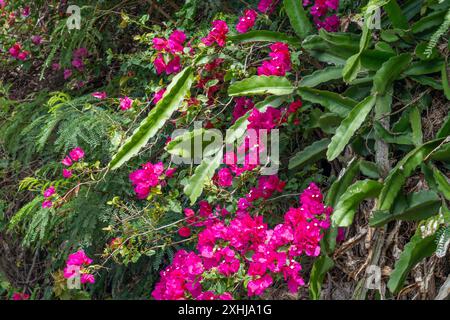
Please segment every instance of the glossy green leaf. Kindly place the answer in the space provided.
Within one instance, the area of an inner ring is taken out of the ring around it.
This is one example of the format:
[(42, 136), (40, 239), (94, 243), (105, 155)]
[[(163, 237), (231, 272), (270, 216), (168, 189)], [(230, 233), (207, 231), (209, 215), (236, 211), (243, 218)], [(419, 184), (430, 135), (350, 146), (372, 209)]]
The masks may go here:
[(447, 200), (450, 201), (450, 185), (448, 177), (447, 177), (440, 171), (436, 168), (433, 169), (433, 173), (437, 186), (438, 190), (442, 193)]
[(417, 232), (411, 239), (409, 243), (405, 245), (404, 249), (396, 263), (394, 269), (391, 274), (387, 285), (390, 291), (395, 294), (399, 292), (403, 286), (406, 278), (411, 269), (418, 263), (425, 258), (429, 257), (436, 251), (435, 235), (424, 238), (421, 237), (420, 232)]
[(189, 197), (191, 205), (195, 204), (196, 201), (203, 191), (204, 185), (211, 180), (216, 170), (220, 165), (222, 161), (223, 153), (219, 149), (214, 157), (210, 158), (204, 158), (199, 166), (198, 165), (188, 183), (184, 188), (184, 193)]
[(320, 85), (329, 81), (340, 79), (342, 78), (342, 66), (330, 66), (323, 69), (318, 70), (309, 75), (305, 76), (300, 80), (299, 85), (301, 87), (307, 87), (312, 88)]
[(412, 131), (412, 133), (411, 137), (413, 142), (415, 146), (419, 146), (423, 143), (422, 122), (421, 115), (419, 110), (415, 105), (411, 110), (410, 114), (409, 114)]
[(404, 30), (409, 29), (409, 25), (408, 21), (406, 17), (403, 13), (400, 6), (399, 5), (396, 0), (392, 0), (383, 6), (390, 19), (392, 23), (395, 28), (404, 29)]
[(414, 149), (403, 158), (397, 164), (392, 170), (386, 179), (378, 201), (378, 209), (381, 211), (390, 211), (395, 199), (406, 180), (419, 165), (423, 162), (442, 145), (444, 139), (438, 139), (424, 144)]
[(303, 167), (309, 164), (315, 163), (317, 161), (325, 157), (327, 148), (330, 141), (328, 138), (327, 138), (317, 141), (312, 144), (296, 154), (295, 156), (290, 159), (289, 164), (289, 170), (291, 170), (299, 167)]
[(408, 194), (403, 202), (398, 197), (392, 213), (385, 211), (376, 211), (369, 222), (370, 226), (375, 227), (380, 227), (391, 221), (397, 220), (408, 221), (421, 221), (437, 214), (441, 203), (439, 196), (433, 191), (426, 190), (415, 193)]
[(333, 183), (327, 193), (325, 200), (326, 205), (333, 208), (336, 206), (337, 202), (341, 196), (345, 193), (348, 188), (352, 183), (354, 179), (357, 175), (359, 171), (360, 167), (359, 168), (360, 162), (354, 158), (349, 162), (348, 166), (341, 171), (337, 179)]
[(436, 134), (436, 138), (444, 138), (448, 136), (450, 136), (450, 114), (448, 114), (443, 124)]
[(412, 25), (412, 32), (416, 34), (419, 33), (426, 31), (432, 28), (440, 26), (444, 21), (444, 20), (446, 13), (445, 11), (436, 11), (438, 12), (433, 12), (416, 22)]
[(284, 5), (286, 13), (290, 21), (292, 27), (297, 35), (303, 40), (313, 29), (312, 25), (309, 19), (309, 15), (306, 12), (301, 1), (295, 0), (283, 0)]
[(353, 109), (343, 121), (336, 131), (336, 134), (334, 135), (328, 148), (327, 155), (328, 160), (331, 161), (338, 157), (345, 147), (349, 142), (351, 138), (354, 134), (360, 127), (365, 120), (367, 116), (370, 112), (375, 104), (376, 100), (376, 96), (369, 96), (353, 108)]
[(334, 264), (332, 259), (326, 255), (321, 255), (314, 263), (311, 272), (310, 280), (309, 285), (309, 292), (311, 300), (319, 300), (320, 298), (321, 289), (324, 278), (327, 272), (333, 268)]
[(320, 104), (328, 110), (342, 117), (346, 117), (350, 112), (357, 104), (357, 101), (340, 95), (336, 93), (330, 91), (314, 89), (313, 88), (301, 87), (297, 91), (300, 96), (305, 100), (314, 103)]
[(388, 131), (378, 122), (374, 122), (375, 137), (384, 141), (385, 142), (393, 144), (404, 145), (412, 145), (414, 144), (412, 140), (411, 134), (405, 133), (407, 134), (395, 134)]
[(349, 187), (345, 193), (341, 196), (337, 204), (331, 217), (334, 225), (342, 227), (347, 227), (351, 225), (353, 221), (354, 216), (359, 205), (363, 200), (376, 197), (379, 193), (382, 187), (382, 184), (376, 181), (370, 180), (361, 180), (363, 181), (358, 181)]
[(362, 174), (370, 178), (375, 179), (379, 179), (380, 177), (380, 172), (379, 168), (376, 163), (368, 161), (362, 160), (360, 162), (360, 170)]
[(143, 148), (150, 138), (152, 138), (171, 116), (178, 108), (190, 90), (193, 80), (193, 72), (191, 67), (187, 67), (173, 78), (172, 82), (168, 87), (163, 97), (149, 113), (147, 117), (142, 122), (138, 128), (134, 131), (131, 137), (127, 140), (113, 157), (109, 165), (112, 170), (117, 169), (134, 156)]
[(235, 43), (239, 43), (262, 42), (284, 42), (291, 45), (297, 46), (301, 43), (298, 39), (289, 36), (284, 33), (280, 32), (264, 30), (254, 30), (249, 32), (237, 35), (231, 36), (227, 39)]
[(380, 95), (384, 95), (389, 87), (392, 85), (393, 81), (397, 79), (400, 75), (407, 67), (410, 63), (412, 59), (411, 54), (405, 53), (391, 58), (383, 64), (381, 68), (378, 70), (373, 79), (373, 86), (374, 84), (373, 92)]
[(284, 77), (270, 76), (254, 76), (234, 83), (229, 86), (228, 93), (231, 96), (243, 96), (264, 95), (268, 94), (277, 95), (287, 95), (292, 93), (294, 89), (292, 85), (288, 79)]
[(449, 80), (448, 71), (447, 67), (445, 63), (444, 64), (443, 62), (441, 71), (442, 77), (442, 82), (444, 93), (448, 101), (449, 99), (450, 101), (450, 87)]

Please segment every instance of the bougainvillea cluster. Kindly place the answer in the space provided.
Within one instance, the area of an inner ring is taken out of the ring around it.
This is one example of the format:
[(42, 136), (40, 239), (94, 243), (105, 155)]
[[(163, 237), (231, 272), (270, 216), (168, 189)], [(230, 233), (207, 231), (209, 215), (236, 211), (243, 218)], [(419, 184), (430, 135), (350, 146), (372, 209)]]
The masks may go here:
[(303, 0), (303, 5), (306, 6), (312, 5), (310, 9), (310, 12), (318, 29), (322, 28), (330, 32), (338, 31), (340, 23), (339, 17), (335, 14), (329, 15), (329, 13), (333, 11), (337, 11), (339, 7), (339, 0), (315, 0), (313, 4), (311, 0)]
[(236, 26), (236, 30), (240, 33), (245, 33), (254, 26), (258, 13), (254, 10), (248, 9), (244, 11), (244, 15), (243, 16), (239, 18), (239, 22)]
[(164, 166), (162, 162), (154, 164), (150, 163), (141, 164), (141, 168), (131, 173), (129, 176), (130, 181), (131, 181), (138, 199), (143, 199), (147, 198), (151, 191), (151, 189), (156, 187), (159, 185), (164, 186), (166, 182), (163, 180), (166, 178), (171, 178), (175, 172), (176, 168), (169, 168), (166, 170), (164, 170)]
[[(218, 221), (205, 227), (198, 235), (197, 252), (188, 252), (181, 250), (177, 252), (171, 265), (161, 272), (161, 278), (151, 295), (156, 299), (199, 299), (231, 299), (234, 295), (234, 291), (242, 288), (246, 291), (248, 296), (261, 296), (277, 280), (285, 280), (290, 291), (294, 293), (305, 283), (300, 272), (302, 268), (299, 261), (302, 256), (317, 257), (320, 253), (320, 247), (319, 243), (323, 236), (324, 230), (329, 228), (332, 209), (323, 205), (323, 197), (319, 189), (315, 184), (311, 184), (300, 196), (300, 208), (290, 208), (285, 214), (283, 223), (277, 225), (273, 228), (269, 228), (261, 215), (253, 217), (249, 214), (243, 214), (232, 219), (228, 222)], [(263, 198), (266, 186), (270, 189), (277, 185), (270, 176), (259, 184), (257, 190), (263, 192)], [(212, 289), (215, 283), (224, 279), (223, 283), (232, 284), (224, 286), (219, 293)]]
[(271, 75), (278, 76), (285, 76), (287, 72), (291, 70), (291, 59), (288, 45), (284, 43), (280, 42), (276, 42), (270, 46), (271, 51), (269, 55), (271, 59), (263, 62), (263, 63), (258, 69), (258, 75), (262, 75), (271, 76)]
[(222, 20), (216, 20), (212, 22), (212, 28), (208, 35), (206, 37), (202, 39), (202, 42), (207, 46), (211, 46), (215, 43), (220, 47), (224, 47), (226, 43), (227, 35), (227, 33), (230, 31), (226, 22)]
[(66, 266), (64, 269), (64, 276), (66, 279), (70, 279), (78, 275), (80, 276), (80, 281), (82, 284), (91, 283), (95, 283), (95, 279), (94, 275), (90, 273), (87, 267), (92, 264), (93, 260), (87, 256), (83, 250), (78, 251), (69, 255), (68, 259), (66, 262)]
[(156, 37), (152, 40), (153, 42), (153, 48), (158, 52), (156, 58), (153, 63), (156, 70), (157, 74), (161, 74), (164, 72), (168, 75), (178, 73), (181, 69), (181, 57), (180, 57), (183, 52), (184, 44), (186, 40), (186, 36), (184, 32), (180, 30), (174, 30), (171, 34), (168, 39), (160, 38)]

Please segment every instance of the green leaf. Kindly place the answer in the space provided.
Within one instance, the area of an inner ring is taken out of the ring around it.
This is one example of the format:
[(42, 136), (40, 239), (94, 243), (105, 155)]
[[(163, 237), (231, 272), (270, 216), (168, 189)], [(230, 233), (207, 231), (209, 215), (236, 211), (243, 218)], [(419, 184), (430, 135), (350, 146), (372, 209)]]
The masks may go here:
[(336, 131), (336, 134), (334, 135), (328, 148), (327, 155), (328, 160), (331, 161), (338, 157), (345, 147), (349, 142), (351, 138), (354, 134), (360, 127), (365, 120), (367, 116), (370, 112), (375, 104), (376, 100), (376, 96), (369, 96), (353, 108), (353, 109), (343, 121)]
[(326, 274), (334, 265), (334, 263), (332, 259), (326, 255), (321, 255), (314, 263), (311, 272), (310, 280), (309, 285), (309, 292), (311, 300), (319, 300), (320, 298), (321, 289), (324, 278)]
[(229, 86), (228, 93), (231, 96), (242, 96), (263, 95), (267, 94), (278, 95), (287, 95), (292, 93), (294, 89), (292, 85), (288, 79), (284, 77), (270, 76), (254, 76), (234, 83)]
[(195, 204), (195, 203), (198, 198), (202, 193), (205, 183), (209, 182), (212, 178), (216, 170), (220, 165), (222, 161), (223, 154), (222, 150), (218, 150), (215, 156), (211, 158), (204, 158), (199, 166), (195, 170), (194, 174), (189, 180), (188, 184), (184, 188), (184, 193), (190, 198), (191, 205)]
[(290, 159), (288, 169), (291, 170), (298, 167), (303, 167), (309, 164), (312, 164), (325, 157), (327, 148), (330, 141), (328, 138), (326, 138), (319, 141), (314, 142), (313, 144), (307, 147), (303, 150), (299, 152), (293, 157)]
[(393, 81), (397, 79), (400, 75), (407, 67), (410, 63), (412, 59), (411, 54), (405, 53), (400, 55), (392, 57), (382, 65), (382, 67), (378, 70), (373, 79), (374, 86), (372, 92), (380, 95), (384, 95), (389, 87), (392, 85)]
[(447, 68), (445, 63), (443, 63), (442, 66), (441, 75), (442, 73), (442, 83), (444, 91), (444, 93), (447, 99), (450, 100), (450, 89), (448, 73)]
[(407, 19), (403, 13), (401, 9), (396, 0), (392, 0), (383, 6), (390, 19), (394, 27), (397, 28), (405, 30), (409, 29), (409, 24)]
[(442, 65), (444, 65), (443, 60), (439, 59), (435, 59), (431, 60), (423, 61), (418, 61), (411, 63), (411, 64), (403, 73), (403, 77), (406, 76), (417, 76), (435, 73), (440, 72), (442, 69)]
[(326, 205), (333, 208), (336, 206), (337, 202), (340, 198), (346, 191), (358, 173), (360, 168), (360, 161), (356, 160), (354, 157), (348, 164), (347, 168), (342, 169), (337, 179), (333, 183), (327, 193), (325, 200)]
[(380, 177), (380, 172), (378, 167), (377, 164), (369, 161), (361, 160), (360, 163), (360, 170), (362, 174), (370, 178), (375, 179), (379, 179)]
[(438, 139), (424, 144), (416, 148), (409, 153), (401, 160), (397, 164), (386, 178), (383, 189), (381, 191), (378, 203), (378, 209), (381, 211), (389, 211), (391, 208), (398, 193), (408, 177), (411, 175), (414, 170), (442, 145), (443, 139)]
[(450, 163), (450, 143), (446, 143), (448, 144), (445, 144), (438, 150), (432, 154), (431, 159), (433, 160), (440, 161), (448, 163)]
[(376, 197), (379, 193), (382, 187), (382, 184), (376, 181), (370, 180), (361, 180), (363, 181), (358, 181), (349, 187), (339, 200), (337, 204), (331, 217), (334, 225), (342, 227), (347, 227), (351, 225), (353, 221), (354, 216), (359, 205), (363, 200)]
[(117, 169), (130, 159), (135, 156), (158, 131), (178, 108), (186, 96), (189, 92), (194, 79), (193, 72), (191, 67), (187, 67), (177, 75), (173, 79), (171, 83), (168, 87), (163, 97), (149, 113), (146, 119), (144, 119), (140, 125), (127, 140), (113, 157), (109, 165), (112, 170)]
[(419, 110), (415, 105), (411, 110), (410, 114), (409, 114), (412, 131), (412, 140), (415, 146), (420, 146), (423, 142), (422, 126), (421, 121), (421, 115)]
[(446, 13), (445, 11), (436, 11), (438, 12), (433, 12), (425, 17), (421, 19), (412, 25), (412, 32), (415, 34), (420, 33), (432, 28), (440, 26), (444, 21), (444, 20)]
[(312, 25), (307, 14), (304, 9), (302, 2), (297, 0), (285, 0), (283, 1), (286, 13), (290, 21), (291, 25), (298, 36), (303, 39), (313, 30)]
[(450, 184), (448, 178), (440, 171), (436, 168), (434, 168), (433, 171), (433, 175), (435, 180), (437, 184), (438, 189), (444, 196), (449, 202), (450, 200)]
[(289, 36), (284, 33), (272, 31), (264, 30), (258, 30), (254, 31), (250, 31), (246, 33), (237, 35), (231, 36), (227, 39), (235, 43), (240, 43), (261, 42), (283, 42), (287, 43), (291, 45), (297, 46), (301, 43), (298, 39)]
[(199, 129), (195, 129), (192, 131), (188, 131), (184, 134), (176, 137), (167, 144), (165, 148), (168, 153), (174, 155), (185, 158), (188, 158), (192, 156), (193, 152), (194, 145), (194, 141), (198, 140), (202, 142), (202, 148), (203, 146), (203, 136), (206, 131), (203, 128)]
[(303, 77), (299, 82), (299, 86), (312, 88), (317, 86), (323, 83), (333, 80), (342, 79), (342, 72), (343, 68), (340, 66), (330, 66), (323, 69), (317, 70), (311, 74)]
[(361, 62), (360, 53), (357, 53), (349, 58), (346, 63), (343, 69), (342, 74), (343, 80), (347, 83), (349, 83), (356, 79), (359, 72), (361, 68)]
[(374, 122), (375, 137), (384, 141), (388, 143), (402, 145), (411, 145), (415, 144), (413, 142), (410, 134), (400, 134), (392, 133), (388, 131), (378, 122)]
[(297, 91), (300, 96), (305, 100), (314, 103), (320, 104), (331, 112), (332, 112), (342, 117), (346, 117), (350, 112), (358, 103), (358, 102), (352, 99), (345, 97), (333, 92), (329, 91), (314, 89), (313, 88), (301, 87)]
[(433, 191), (426, 190), (415, 193), (408, 194), (404, 200), (397, 198), (392, 214), (388, 211), (376, 211), (368, 224), (373, 227), (380, 227), (393, 220), (410, 221), (421, 221), (437, 214), (441, 203), (439, 196)]
[(448, 114), (446, 119), (445, 119), (443, 124), (439, 130), (436, 135), (436, 138), (444, 138), (448, 136), (450, 136), (450, 114)]
[(398, 293), (403, 286), (406, 278), (412, 268), (423, 259), (429, 257), (436, 251), (435, 235), (424, 238), (421, 237), (420, 232), (417, 232), (411, 239), (409, 243), (405, 245), (404, 249), (400, 256), (399, 260), (395, 264), (394, 270), (391, 274), (387, 285), (390, 291), (394, 294)]

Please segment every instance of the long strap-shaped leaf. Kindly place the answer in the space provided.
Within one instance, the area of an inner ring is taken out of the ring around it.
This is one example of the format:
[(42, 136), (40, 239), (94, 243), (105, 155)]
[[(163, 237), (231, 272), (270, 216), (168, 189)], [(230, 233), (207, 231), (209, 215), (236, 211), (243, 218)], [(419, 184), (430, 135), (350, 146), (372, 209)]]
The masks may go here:
[(309, 101), (313, 103), (317, 103), (321, 105), (330, 111), (338, 115), (343, 118), (347, 116), (352, 109), (356, 106), (358, 102), (350, 98), (341, 96), (337, 93), (329, 91), (324, 90), (320, 90), (306, 87), (302, 87), (298, 89), (298, 94), (305, 100)]
[(300, 80), (299, 85), (301, 87), (307, 87), (312, 88), (317, 86), (323, 83), (333, 80), (342, 79), (342, 66), (330, 66), (323, 69), (318, 70), (309, 75), (305, 76)]
[(184, 192), (189, 198), (192, 206), (195, 202), (202, 193), (204, 186), (204, 184), (212, 178), (214, 174), (216, 169), (220, 166), (222, 159), (223, 154), (220, 149), (213, 158), (207, 158), (203, 159), (202, 163), (195, 169), (194, 175), (190, 178), (188, 184), (184, 187)]
[(327, 137), (323, 139), (315, 142), (309, 146), (308, 146), (298, 153), (293, 157), (289, 161), (289, 167), (288, 165), (289, 170), (302, 166), (304, 166), (315, 162), (325, 157), (327, 148), (330, 141)]
[(263, 42), (284, 42), (290, 45), (298, 46), (301, 42), (297, 39), (289, 36), (284, 33), (280, 32), (265, 30), (253, 30), (255, 31), (250, 31), (246, 33), (241, 34), (228, 37), (228, 41), (229, 40), (235, 43)]
[(372, 92), (380, 95), (380, 96), (385, 94), (390, 86), (400, 75), (406, 68), (410, 63), (413, 57), (408, 52), (400, 55), (391, 58), (383, 64), (381, 68), (377, 72), (373, 79), (374, 84)]
[(116, 169), (123, 165), (127, 161), (136, 155), (147, 142), (151, 138), (152, 138), (178, 108), (191, 88), (193, 80), (193, 73), (191, 67), (187, 67), (177, 75), (173, 79), (171, 83), (168, 87), (163, 97), (151, 111), (147, 117), (134, 132), (132, 136), (126, 141), (114, 156), (109, 165), (112, 170)]
[(303, 40), (312, 30), (312, 25), (307, 14), (304, 9), (302, 1), (296, 0), (285, 0), (283, 1), (286, 13), (289, 18), (291, 25), (298, 36)]
[(335, 225), (342, 227), (347, 227), (351, 225), (358, 206), (362, 201), (368, 198), (372, 198), (377, 197), (382, 187), (382, 183), (372, 180), (364, 180), (362, 181), (358, 181), (349, 187), (347, 191), (339, 200), (332, 215), (332, 219)]
[(334, 135), (328, 148), (327, 155), (328, 160), (331, 161), (338, 157), (350, 140), (353, 135), (360, 127), (365, 120), (367, 116), (370, 112), (375, 104), (376, 100), (376, 96), (369, 96), (357, 105), (348, 115), (337, 129), (335, 135)]
[(423, 259), (430, 256), (436, 251), (435, 235), (424, 238), (422, 238), (420, 232), (416, 232), (409, 243), (405, 245), (404, 249), (395, 265), (394, 269), (390, 276), (389, 281), (387, 285), (389, 289), (392, 293), (398, 293), (403, 286), (406, 278), (410, 270), (419, 262)]
[(385, 181), (383, 189), (381, 191), (378, 203), (378, 209), (381, 211), (389, 211), (391, 208), (398, 193), (406, 180), (417, 167), (442, 145), (444, 139), (437, 139), (424, 144), (416, 148), (409, 153), (401, 160), (397, 164), (388, 176)]
[(242, 96), (263, 95), (267, 94), (278, 95), (287, 95), (292, 93), (294, 89), (291, 83), (288, 79), (284, 77), (272, 76), (254, 76), (234, 83), (229, 86), (228, 93), (231, 96)]

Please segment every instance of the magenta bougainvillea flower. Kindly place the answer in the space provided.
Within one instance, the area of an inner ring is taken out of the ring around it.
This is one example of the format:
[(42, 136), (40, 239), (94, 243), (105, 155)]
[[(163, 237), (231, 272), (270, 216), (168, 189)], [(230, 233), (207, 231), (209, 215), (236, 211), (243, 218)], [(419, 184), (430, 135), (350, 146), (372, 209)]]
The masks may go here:
[(42, 204), (42, 208), (51, 208), (53, 205), (52, 201), (50, 200), (45, 200)]
[(67, 179), (71, 178), (73, 174), (72, 171), (68, 170), (64, 168), (63, 171), (63, 173), (62, 174), (65, 179)]
[[(332, 11), (337, 11), (339, 8), (339, 0), (315, 0), (314, 4), (310, 7), (310, 12), (313, 17), (314, 22), (317, 28), (320, 29), (322, 28), (330, 32), (335, 32), (339, 30), (340, 22), (339, 17), (335, 14), (330, 16), (326, 16)], [(312, 2), (310, 1), (304, 1), (303, 6), (309, 6)]]
[[(25, 293), (18, 292), (14, 292), (12, 296), (12, 300), (18, 301), (21, 300), (28, 300), (30, 297), (30, 295)], [(1, 5), (1, 1), (0, 3)]]
[(22, 10), (22, 12), (21, 13), (23, 17), (27, 17), (29, 16), (31, 11), (29, 6), (25, 6)]
[(128, 97), (123, 97), (125, 98), (119, 98), (119, 105), (120, 109), (124, 111), (130, 109), (132, 107), (133, 101), (133, 100)]
[(48, 188), (44, 191), (44, 193), (43, 194), (45, 198), (48, 198), (55, 194), (55, 188), (56, 187), (52, 186)]
[(19, 43), (15, 43), (9, 50), (10, 55), (13, 57), (17, 58), (17, 57), (21, 51), (21, 44)]
[(70, 158), (74, 161), (77, 162), (83, 158), (84, 158), (85, 154), (84, 150), (82, 148), (78, 147), (72, 149), (69, 153)]
[(191, 229), (188, 227), (183, 227), (178, 230), (178, 234), (182, 237), (188, 238), (191, 234)]
[(287, 71), (290, 71), (291, 67), (291, 59), (288, 45), (280, 42), (276, 42), (270, 46), (271, 51), (269, 54), (271, 60), (263, 62), (262, 66), (258, 68), (258, 75), (262, 75), (271, 76), (271, 75), (278, 76), (285, 76)]
[(31, 39), (32, 43), (36, 45), (40, 45), (42, 42), (42, 37), (38, 35), (35, 35), (31, 37)]
[(65, 80), (69, 79), (72, 75), (72, 70), (70, 69), (66, 69), (65, 68), (64, 73), (63, 75)]
[(166, 91), (166, 89), (164, 88), (156, 92), (155, 93), (153, 96), (153, 103), (156, 104), (161, 100), (163, 96)]
[(274, 10), (278, 2), (278, 0), (260, 0), (257, 7), (260, 12), (265, 13), (272, 13)]
[(158, 75), (164, 72), (168, 75), (178, 73), (181, 69), (181, 61), (180, 54), (182, 54), (184, 49), (184, 44), (186, 40), (186, 36), (184, 32), (180, 30), (174, 30), (170, 35), (168, 40), (161, 38), (154, 37), (152, 41), (154, 49), (159, 52), (156, 57), (153, 63)]
[(93, 92), (95, 93), (90, 94), (94, 97), (98, 99), (102, 100), (107, 98), (107, 93), (105, 92)]
[(244, 33), (246, 32), (254, 26), (257, 16), (258, 15), (256, 11), (248, 9), (244, 11), (244, 15), (240, 18), (238, 23), (236, 26), (236, 30), (240, 33)]
[(78, 251), (69, 255), (68, 259), (66, 262), (66, 266), (64, 269), (64, 277), (67, 279), (71, 278), (77, 275), (77, 270), (81, 276), (80, 281), (82, 284), (88, 283), (95, 283), (95, 277), (86, 270), (86, 267), (90, 265), (94, 261), (88, 257), (82, 249)]
[(219, 47), (224, 47), (226, 42), (227, 34), (229, 30), (228, 26), (226, 22), (222, 20), (216, 20), (212, 22), (212, 28), (210, 32), (206, 37), (202, 39), (202, 42), (207, 46), (212, 46), (215, 42)]
[[(164, 166), (162, 162), (154, 164), (150, 163), (146, 163), (140, 166), (143, 167), (135, 171), (130, 174), (129, 178), (132, 183), (134, 187), (134, 190), (139, 200), (140, 199), (145, 199), (150, 193), (151, 188), (155, 187), (161, 184), (163, 179), (164, 171)], [(166, 171), (166, 177), (174, 174), (171, 168)]]
[(238, 97), (240, 98), (235, 98), (235, 106), (232, 114), (233, 118), (233, 121), (235, 121), (246, 114), (249, 110), (253, 109), (254, 105), (252, 99), (244, 97)]

